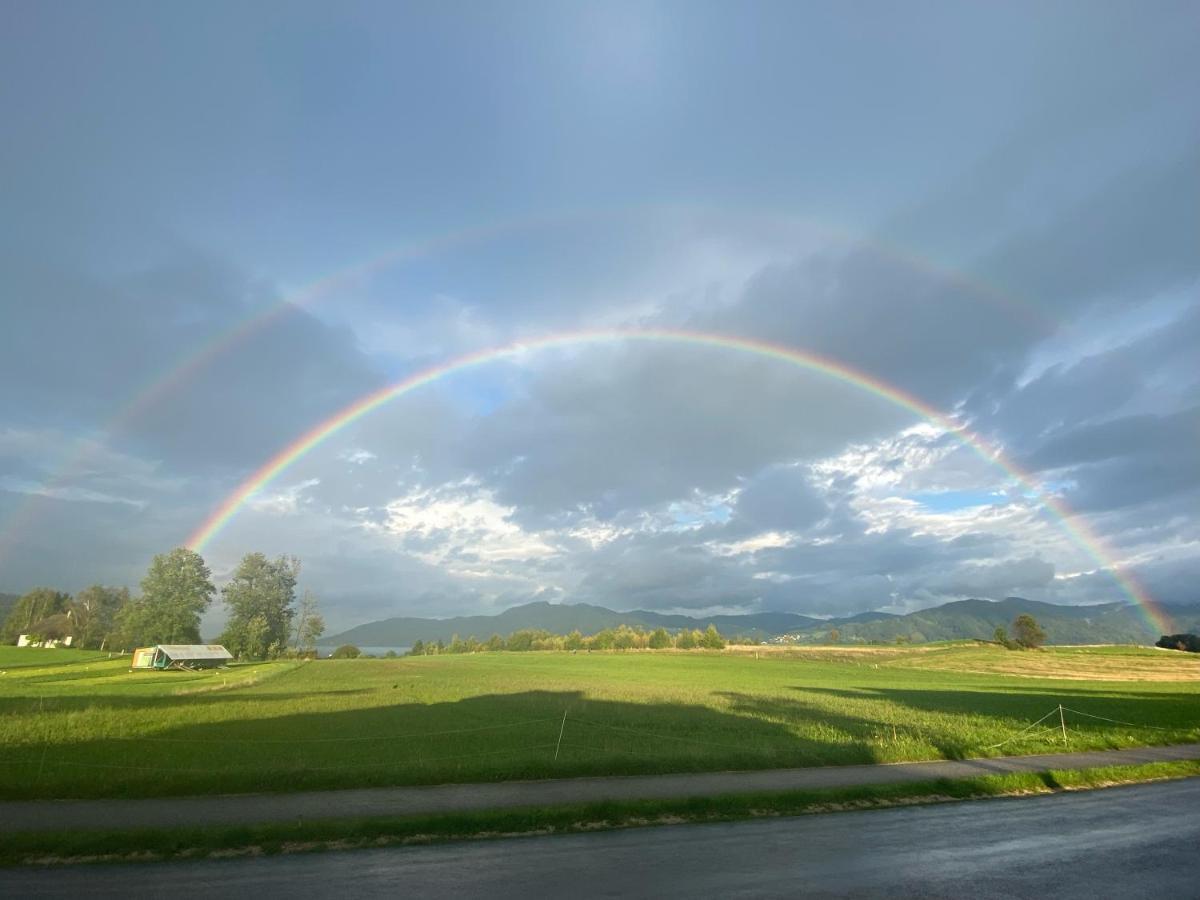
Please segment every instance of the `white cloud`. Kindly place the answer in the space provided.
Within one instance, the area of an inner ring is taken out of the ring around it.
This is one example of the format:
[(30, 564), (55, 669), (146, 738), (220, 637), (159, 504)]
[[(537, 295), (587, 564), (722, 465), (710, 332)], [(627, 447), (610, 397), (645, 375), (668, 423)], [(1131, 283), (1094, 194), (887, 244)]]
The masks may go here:
[(420, 488), (385, 504), (386, 516), (381, 523), (368, 523), (367, 527), (396, 536), (401, 546), (418, 559), (445, 567), (449, 571), (486, 578), (487, 565), (522, 562), (553, 556), (559, 552), (543, 535), (528, 532), (512, 521), (513, 509), (496, 503), (492, 490), (481, 487), (474, 479), (432, 488)]

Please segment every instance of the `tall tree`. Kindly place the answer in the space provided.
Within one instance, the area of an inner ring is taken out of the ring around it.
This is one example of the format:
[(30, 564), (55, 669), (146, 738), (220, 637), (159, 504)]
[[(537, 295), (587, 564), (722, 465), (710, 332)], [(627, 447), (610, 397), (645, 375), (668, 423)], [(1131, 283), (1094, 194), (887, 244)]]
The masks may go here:
[(124, 614), (120, 618), (123, 637), (131, 644), (182, 643), (199, 643), (200, 618), (209, 605), (216, 590), (211, 581), (211, 574), (201, 555), (187, 548), (178, 548), (165, 554), (156, 555), (141, 583), (142, 597), (126, 605)]
[(300, 606), (295, 618), (296, 624), (295, 645), (298, 650), (305, 652), (315, 649), (316, 641), (324, 634), (325, 625), (323, 617), (319, 614), (317, 600), (311, 591), (306, 590), (301, 599)]
[(259, 658), (284, 649), (292, 632), (292, 623), (295, 616), (295, 590), (300, 568), (299, 559), (282, 556), (273, 561), (261, 553), (251, 553), (244, 557), (230, 581), (222, 590), (224, 602), (230, 612), (227, 626), (220, 640), (235, 656)]
[(19, 598), (5, 622), (3, 630), (3, 640), (7, 643), (15, 642), (20, 634), (29, 632), (32, 626), (51, 616), (65, 612), (71, 595), (48, 588), (35, 588)]
[(116, 627), (117, 614), (129, 601), (129, 592), (127, 588), (106, 587), (101, 585), (93, 585), (78, 593), (68, 609), (75, 628), (77, 645), (85, 647), (99, 647), (103, 649)]
[(1047, 636), (1045, 632), (1030, 614), (1021, 614), (1013, 621), (1013, 637), (1020, 646), (1029, 649), (1040, 647), (1045, 641)]

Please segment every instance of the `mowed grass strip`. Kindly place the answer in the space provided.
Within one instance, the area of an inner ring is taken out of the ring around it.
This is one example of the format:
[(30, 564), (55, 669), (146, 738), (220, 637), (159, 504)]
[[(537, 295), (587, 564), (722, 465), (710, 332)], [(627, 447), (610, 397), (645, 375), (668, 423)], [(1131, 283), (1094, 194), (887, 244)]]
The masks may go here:
[[(1121, 681), (1122, 663), (1141, 672), (1155, 660), (1176, 661), (1151, 651), (1055, 649), (1036, 654), (1014, 654), (998, 648), (954, 646), (907, 652), (791, 656), (741, 653), (502, 653), (401, 659), (264, 663), (202, 673), (128, 672), (128, 660), (0, 647), (0, 796), (7, 798), (142, 796), (292, 790), (536, 778), (850, 764), (1115, 748), (1200, 740), (1200, 681)], [(1068, 667), (1066, 677), (1042, 678), (977, 671), (990, 654)], [(1021, 731), (1058, 705), (1129, 725), (1068, 713), (1065, 744), (1060, 729)], [(1080, 681), (1068, 664), (1072, 658), (1101, 659), (1109, 681)]]
[(1050, 793), (1200, 776), (1200, 762), (1188, 761), (1003, 775), (893, 785), (663, 800), (645, 800), (484, 811), (468, 813), (167, 829), (131, 829), (30, 832), (9, 835), (0, 847), (0, 866), (130, 862), (297, 853), (533, 835), (558, 834), (692, 822), (712, 822), (869, 809), (892, 806)]

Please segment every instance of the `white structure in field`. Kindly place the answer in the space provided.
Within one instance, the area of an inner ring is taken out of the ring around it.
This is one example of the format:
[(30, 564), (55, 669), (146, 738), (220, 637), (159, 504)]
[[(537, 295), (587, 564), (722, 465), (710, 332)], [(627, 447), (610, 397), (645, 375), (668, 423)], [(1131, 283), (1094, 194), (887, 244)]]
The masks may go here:
[(224, 665), (232, 659), (232, 655), (223, 645), (158, 645), (153, 647), (139, 648), (134, 651), (131, 669), (162, 669), (176, 668), (187, 669), (212, 668)]
[(46, 648), (69, 647), (73, 644), (73, 636), (68, 635), (60, 639), (38, 640), (33, 638), (28, 634), (22, 634), (18, 636), (17, 647), (42, 647)]

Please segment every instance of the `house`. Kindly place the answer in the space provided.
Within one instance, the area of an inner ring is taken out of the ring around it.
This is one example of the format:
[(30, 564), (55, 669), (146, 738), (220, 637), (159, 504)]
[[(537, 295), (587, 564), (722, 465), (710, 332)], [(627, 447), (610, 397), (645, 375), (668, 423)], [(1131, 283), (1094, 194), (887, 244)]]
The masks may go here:
[(153, 647), (139, 648), (134, 651), (130, 669), (156, 669), (163, 670), (173, 668), (188, 669), (214, 668), (227, 664), (232, 658), (232, 654), (222, 645), (158, 645)]

